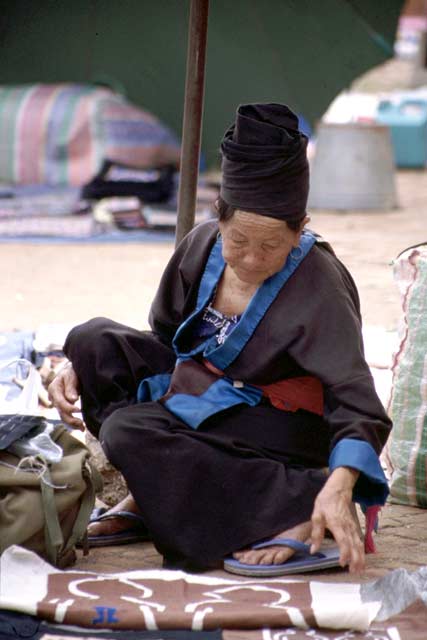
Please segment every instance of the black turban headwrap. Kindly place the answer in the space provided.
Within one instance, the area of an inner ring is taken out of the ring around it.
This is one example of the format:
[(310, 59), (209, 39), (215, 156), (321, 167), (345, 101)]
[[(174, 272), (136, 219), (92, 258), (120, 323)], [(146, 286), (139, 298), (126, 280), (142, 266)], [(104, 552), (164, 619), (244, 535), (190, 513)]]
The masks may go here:
[(225, 202), (235, 208), (284, 220), (301, 220), (306, 214), (306, 208), (309, 186), (309, 169), (306, 152), (308, 138), (298, 130), (298, 117), (285, 105), (272, 103), (240, 105), (237, 110), (235, 123), (227, 130), (221, 143), (222, 163), (222, 181), (220, 195)]

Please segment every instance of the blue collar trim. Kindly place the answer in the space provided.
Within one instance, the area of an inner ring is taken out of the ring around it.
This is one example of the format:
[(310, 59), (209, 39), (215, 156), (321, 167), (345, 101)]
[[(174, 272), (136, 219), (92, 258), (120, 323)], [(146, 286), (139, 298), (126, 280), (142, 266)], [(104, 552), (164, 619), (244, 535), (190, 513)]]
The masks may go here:
[(179, 345), (183, 333), (187, 331), (192, 323), (209, 302), (224, 270), (225, 264), (222, 254), (222, 242), (220, 236), (215, 244), (208, 259), (201, 281), (195, 310), (179, 327), (172, 342), (179, 360), (186, 360), (200, 353), (219, 369), (224, 370), (236, 359), (253, 334), (255, 330), (284, 285), (301, 263), (316, 242), (315, 236), (309, 231), (302, 234), (299, 246), (299, 254), (296, 258), (290, 254), (281, 270), (263, 282), (252, 298), (239, 322), (222, 345), (218, 345), (214, 335), (191, 351), (186, 353), (180, 352)]

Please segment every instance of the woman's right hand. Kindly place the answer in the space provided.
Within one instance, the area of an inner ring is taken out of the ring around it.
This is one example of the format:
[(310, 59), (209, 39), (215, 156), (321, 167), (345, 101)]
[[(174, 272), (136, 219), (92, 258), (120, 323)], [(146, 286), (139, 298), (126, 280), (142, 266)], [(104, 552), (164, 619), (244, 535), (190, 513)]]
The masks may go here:
[(351, 510), (353, 488), (359, 476), (359, 470), (347, 467), (337, 467), (331, 474), (315, 501), (311, 520), (312, 524), (311, 541), (312, 539), (311, 553), (318, 552), (325, 534), (326, 527), (331, 532), (339, 548), (341, 566), (349, 565), (350, 573), (359, 573), (365, 570), (365, 558), (364, 547), (360, 535), (360, 531), (356, 515)]
[(60, 371), (48, 387), (48, 392), (50, 400), (59, 413), (61, 419), (66, 423), (75, 429), (84, 430), (85, 426), (82, 420), (74, 416), (75, 413), (80, 413), (80, 408), (75, 404), (79, 397), (79, 383), (71, 362), (68, 362)]

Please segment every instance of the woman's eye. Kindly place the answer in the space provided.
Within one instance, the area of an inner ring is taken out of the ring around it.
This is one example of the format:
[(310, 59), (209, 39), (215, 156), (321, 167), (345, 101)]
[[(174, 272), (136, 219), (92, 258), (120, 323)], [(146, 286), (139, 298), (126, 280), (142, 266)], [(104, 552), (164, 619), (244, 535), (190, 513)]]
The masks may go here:
[(278, 249), (280, 245), (262, 245), (262, 248), (267, 251), (273, 251)]

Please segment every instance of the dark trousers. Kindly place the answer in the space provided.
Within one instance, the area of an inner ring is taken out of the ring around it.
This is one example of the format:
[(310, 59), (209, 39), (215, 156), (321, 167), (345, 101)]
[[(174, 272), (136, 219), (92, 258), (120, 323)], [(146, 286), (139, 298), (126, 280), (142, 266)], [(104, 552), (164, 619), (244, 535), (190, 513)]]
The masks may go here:
[(175, 358), (173, 350), (150, 332), (141, 332), (103, 318), (97, 318), (73, 329), (68, 336), (64, 349), (80, 381), (83, 416), (90, 431), (99, 438), (107, 456), (114, 466), (121, 471), (153, 537), (154, 544), (160, 553), (188, 568), (201, 569), (217, 566), (225, 556), (252, 543), (272, 536), (310, 518), (315, 498), (327, 478), (321, 468), (327, 465), (329, 442), (328, 426), (322, 419), (306, 412), (287, 413), (265, 404), (254, 407), (240, 405), (211, 417), (195, 431), (173, 415), (159, 402), (135, 403), (138, 383), (145, 377), (173, 370)]

